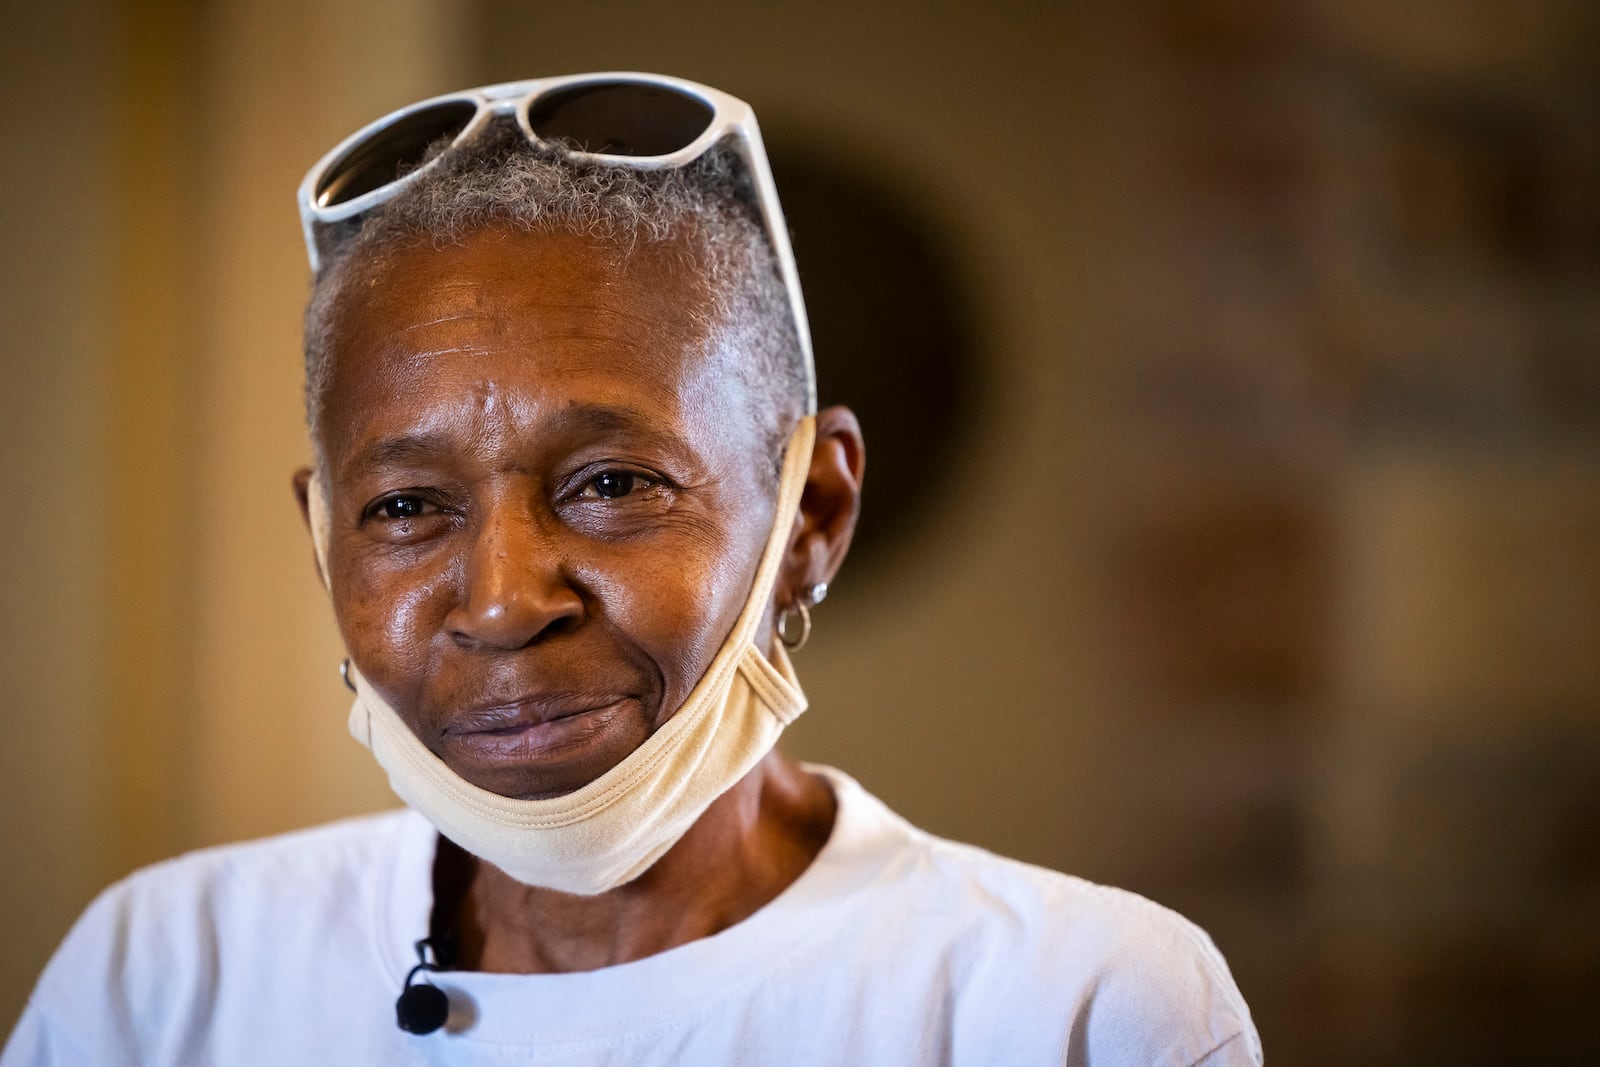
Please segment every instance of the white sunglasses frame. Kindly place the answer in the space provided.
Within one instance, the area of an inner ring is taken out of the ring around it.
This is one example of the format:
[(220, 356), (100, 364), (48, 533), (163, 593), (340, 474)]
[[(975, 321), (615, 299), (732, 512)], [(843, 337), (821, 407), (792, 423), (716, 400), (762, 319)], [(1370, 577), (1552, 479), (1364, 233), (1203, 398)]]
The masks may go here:
[(708, 86), (675, 77), (637, 72), (596, 72), (503, 83), (435, 96), (401, 108), (359, 129), (322, 157), (306, 174), (297, 193), (309, 261), (314, 274), (321, 267), (316, 228), (355, 218), (392, 198), (408, 184), (437, 165), (438, 157), (398, 178), (347, 201), (331, 205), (319, 204), (318, 187), (357, 148), (396, 122), (422, 110), (450, 103), (472, 103), (478, 110), (452, 141), (451, 149), (479, 135), (497, 118), (512, 117), (532, 144), (542, 143), (530, 124), (529, 109), (538, 98), (553, 91), (606, 83), (627, 83), (673, 90), (702, 102), (713, 114), (705, 130), (689, 144), (669, 155), (641, 156), (569, 151), (572, 156), (605, 164), (643, 170), (665, 169), (689, 164), (728, 137), (750, 176), (765, 230), (790, 302), (792, 318), (805, 363), (808, 415), (817, 413), (817, 392), (811, 336), (794, 254), (754, 111), (742, 100)]

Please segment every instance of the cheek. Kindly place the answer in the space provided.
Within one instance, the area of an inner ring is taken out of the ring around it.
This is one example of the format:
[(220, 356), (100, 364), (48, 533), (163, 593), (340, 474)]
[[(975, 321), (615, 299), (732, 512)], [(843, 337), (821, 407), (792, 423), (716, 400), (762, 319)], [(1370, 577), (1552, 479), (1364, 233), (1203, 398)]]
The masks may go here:
[(397, 709), (412, 706), (439, 653), (435, 641), (454, 594), (454, 580), (449, 566), (413, 566), (402, 568), (360, 566), (349, 569), (337, 600), (338, 625), (353, 658), (359, 663), (369, 682)]
[(611, 554), (607, 566), (584, 567), (574, 577), (592, 595), (605, 619), (660, 672), (663, 689), (663, 714), (676, 710), (716, 655), (746, 600), (754, 566), (719, 538), (698, 537), (679, 540), (672, 551), (642, 550)]

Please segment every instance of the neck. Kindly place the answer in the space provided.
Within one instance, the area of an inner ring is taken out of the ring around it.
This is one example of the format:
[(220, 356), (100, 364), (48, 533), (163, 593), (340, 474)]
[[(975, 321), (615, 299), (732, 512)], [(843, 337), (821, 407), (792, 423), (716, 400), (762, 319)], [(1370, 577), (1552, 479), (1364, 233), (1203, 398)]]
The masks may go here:
[(636, 881), (594, 896), (579, 896), (520, 884), (498, 869), (441, 839), (435, 867), (435, 927), (447, 926), (453, 917), (457, 968), (504, 973), (553, 973), (591, 970), (640, 959), (716, 933), (744, 919), (777, 896), (805, 870), (826, 842), (834, 821), (836, 803), (826, 783), (774, 750), (709, 807), (678, 843)]

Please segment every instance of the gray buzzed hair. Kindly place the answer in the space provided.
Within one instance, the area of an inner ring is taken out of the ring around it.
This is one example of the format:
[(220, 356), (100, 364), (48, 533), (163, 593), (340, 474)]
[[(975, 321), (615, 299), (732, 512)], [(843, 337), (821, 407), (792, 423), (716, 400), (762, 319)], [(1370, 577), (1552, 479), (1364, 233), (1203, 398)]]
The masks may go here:
[(306, 415), (319, 467), (324, 462), (318, 428), (323, 398), (332, 376), (332, 351), (339, 307), (352, 282), (369, 274), (393, 250), (426, 241), (438, 246), (458, 242), (478, 231), (495, 229), (585, 236), (616, 245), (625, 253), (641, 243), (673, 243), (704, 281), (712, 303), (703, 323), (713, 344), (736, 352), (733, 366), (754, 401), (756, 427), (774, 461), (806, 404), (808, 370), (793, 322), (790, 302), (740, 161), (733, 152), (719, 146), (685, 167), (650, 170), (602, 165), (549, 146), (532, 144), (513, 123), (498, 123), (472, 142), (449, 150), (441, 142), (427, 158), (447, 153), (396, 196), (351, 223), (334, 224), (318, 236), (323, 266), (314, 279), (304, 325)]

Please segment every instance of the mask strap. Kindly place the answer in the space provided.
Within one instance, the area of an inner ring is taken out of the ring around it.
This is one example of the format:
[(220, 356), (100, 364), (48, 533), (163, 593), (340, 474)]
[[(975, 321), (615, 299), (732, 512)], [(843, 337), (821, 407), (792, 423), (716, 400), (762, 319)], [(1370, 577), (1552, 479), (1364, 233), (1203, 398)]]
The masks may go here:
[(319, 574), (325, 589), (331, 589), (327, 562), (331, 520), (326, 490), (320, 469), (314, 468), (308, 487), (308, 517)]

